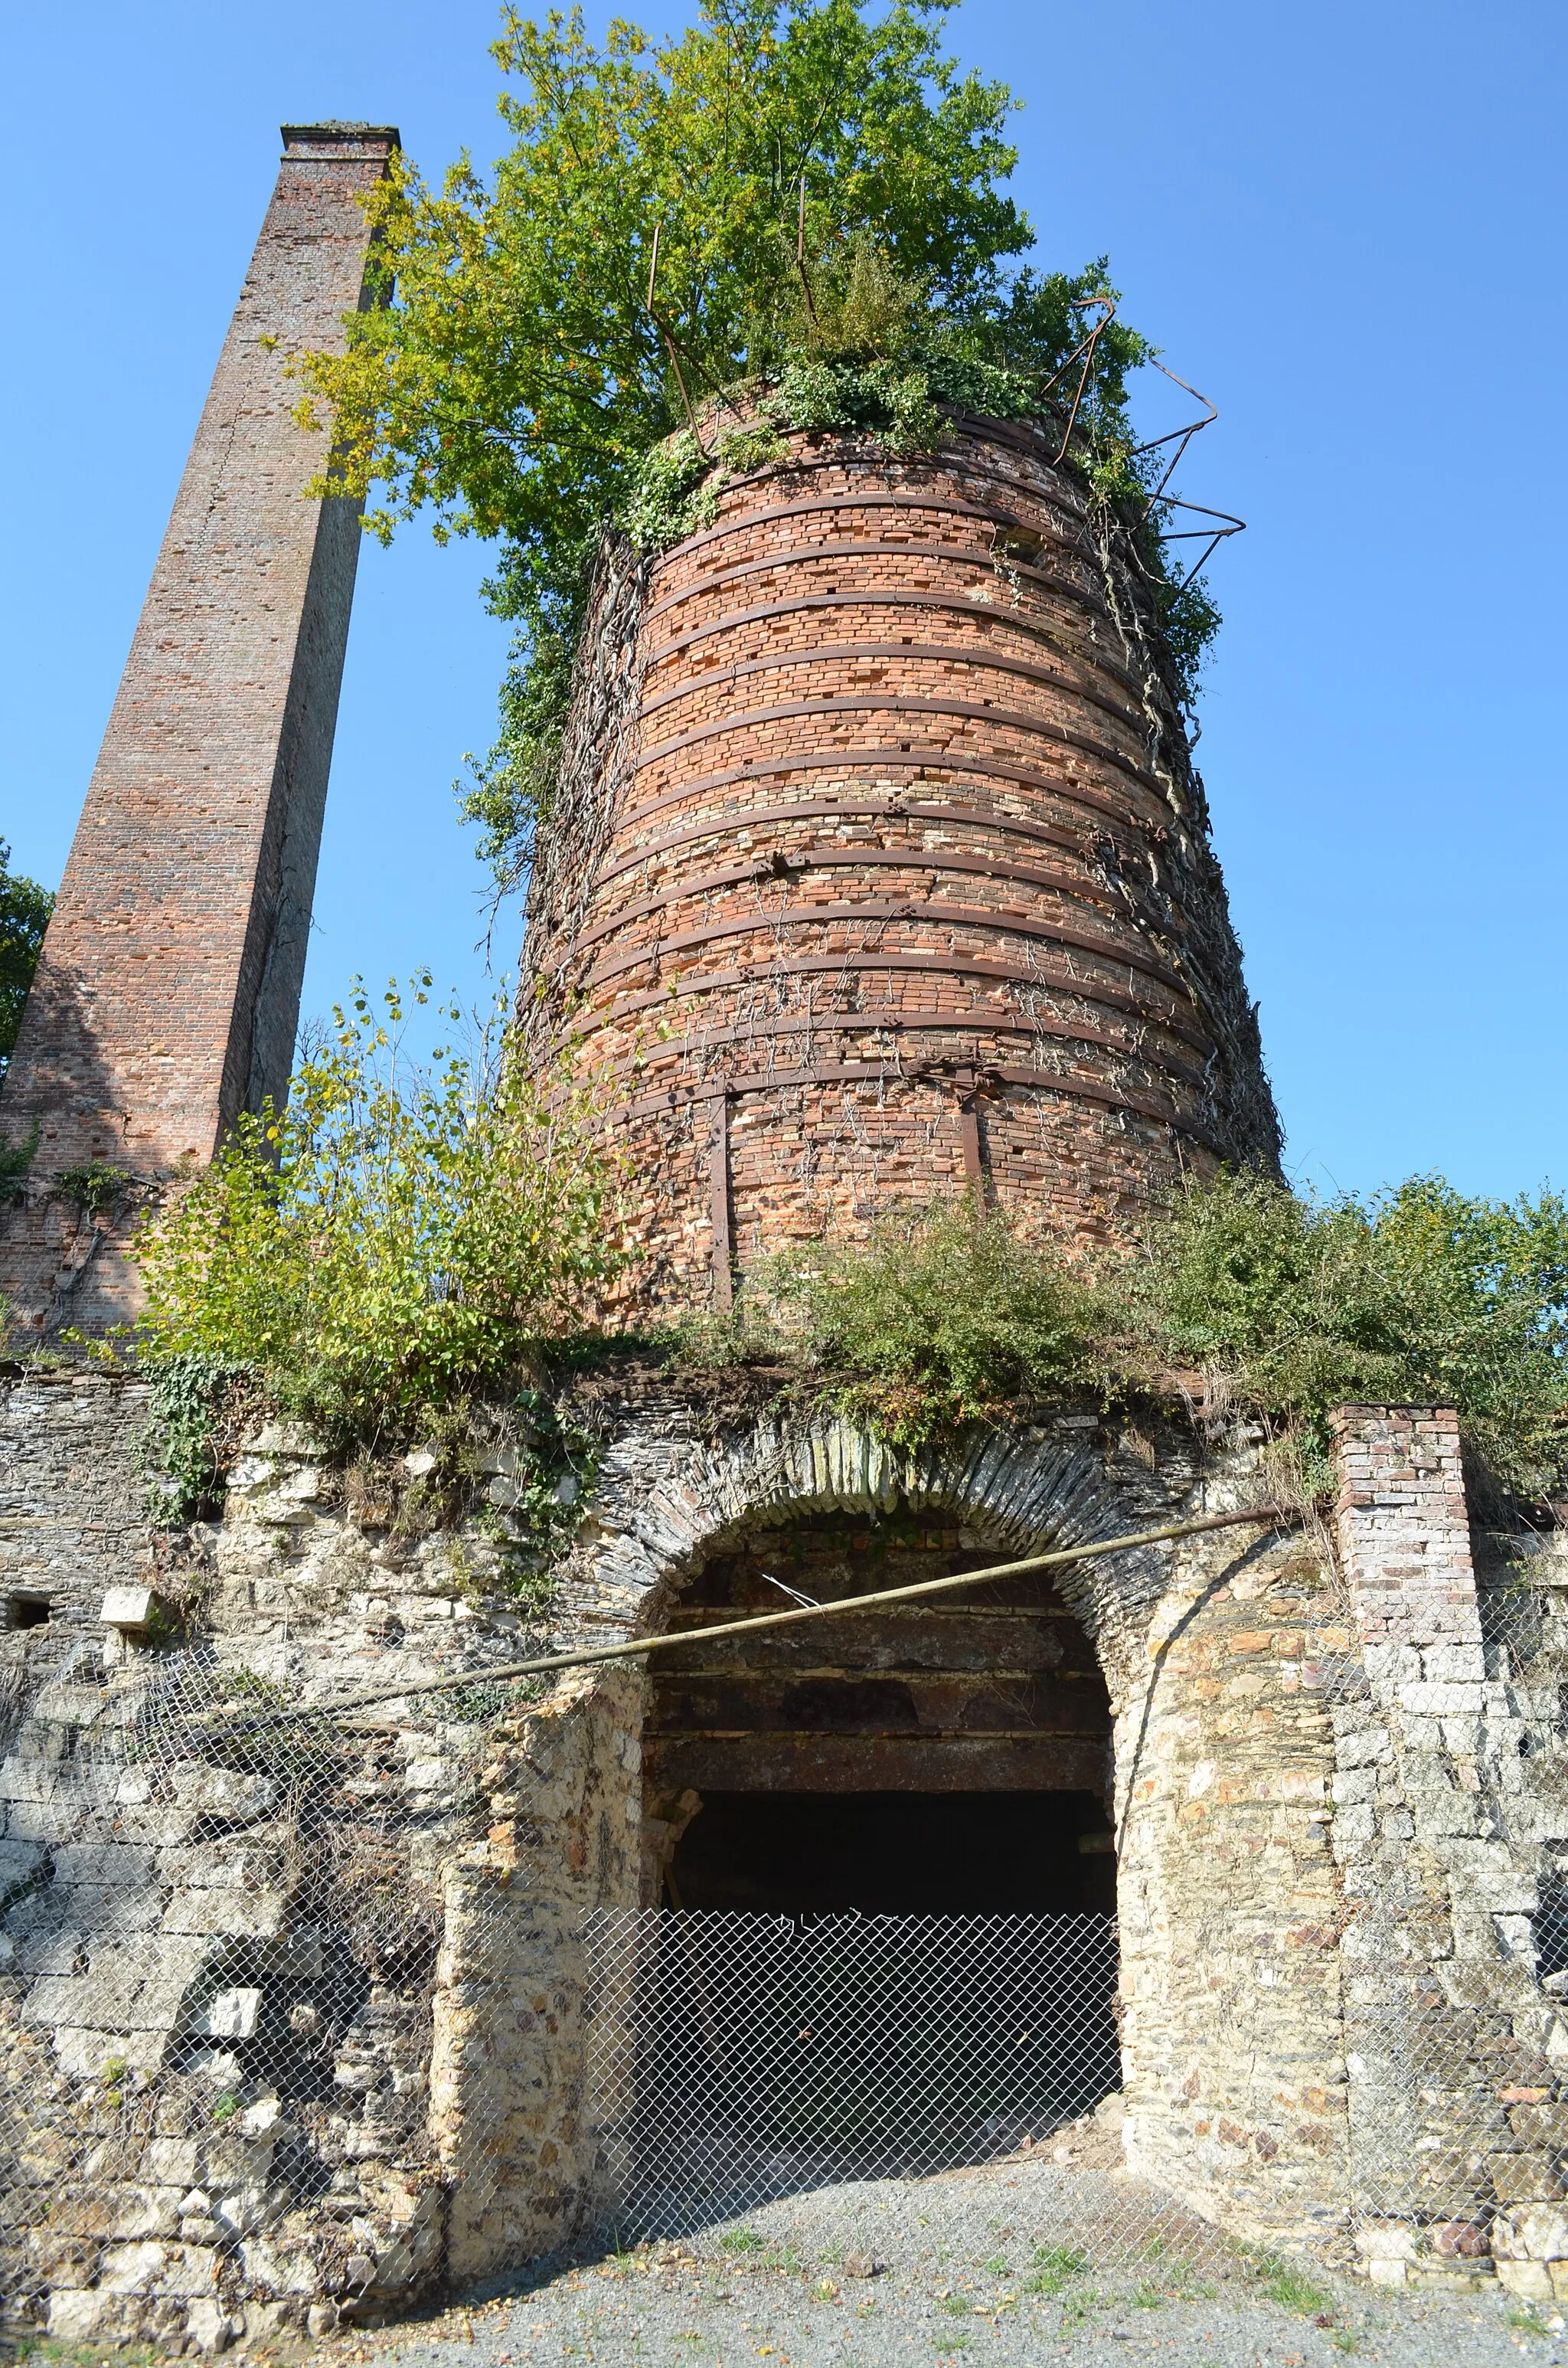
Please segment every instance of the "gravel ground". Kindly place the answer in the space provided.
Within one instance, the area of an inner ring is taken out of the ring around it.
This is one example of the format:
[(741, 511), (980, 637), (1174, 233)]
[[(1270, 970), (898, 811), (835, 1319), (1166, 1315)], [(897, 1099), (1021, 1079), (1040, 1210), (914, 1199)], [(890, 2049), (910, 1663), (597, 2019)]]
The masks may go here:
[(1278, 2280), (1232, 2254), (1185, 2262), (1171, 2251), (1130, 2260), (1123, 2242), (1117, 2271), (1083, 2264), (1080, 2247), (1062, 2244), (1061, 2180), (1048, 2167), (1017, 2162), (924, 2180), (831, 2187), (774, 2203), (690, 2237), (542, 2265), (528, 2283), (417, 2329), (407, 2327), (332, 2347), (335, 2358), (368, 2359), (396, 2368), (537, 2368), (552, 2362), (634, 2363), (642, 2368), (1002, 2368), (1063, 2356), (1085, 2363), (1153, 2359), (1231, 2368), (1303, 2368), (1352, 2357), (1397, 2368), (1496, 2368), (1499, 2362), (1568, 2361), (1568, 2336), (1555, 2309), (1527, 2310), (1496, 2294), (1378, 2293), (1356, 2282)]

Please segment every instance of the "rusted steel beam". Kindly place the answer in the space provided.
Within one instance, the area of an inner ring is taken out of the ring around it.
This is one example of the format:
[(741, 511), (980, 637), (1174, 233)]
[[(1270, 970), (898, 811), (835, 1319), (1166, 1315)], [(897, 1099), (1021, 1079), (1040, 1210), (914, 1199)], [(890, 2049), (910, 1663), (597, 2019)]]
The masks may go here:
[[(585, 984), (592, 989), (649, 960), (660, 962), (670, 954), (742, 935), (774, 935), (780, 929), (849, 921), (928, 921), (1071, 947), (1105, 962), (1111, 970), (1133, 970), (1156, 980), (1161, 985), (1191, 996), (1187, 983), (1167, 966), (1063, 925), (931, 899), (869, 898), (840, 903), (801, 901), (653, 939), (593, 969)], [(605, 935), (605, 931), (584, 932), (579, 943)], [(633, 916), (624, 910), (616, 926)]]
[(915, 1739), (774, 1735), (735, 1739), (709, 1737), (656, 1742), (648, 1748), (649, 1782), (662, 1791), (872, 1792), (1097, 1792), (1105, 1785), (1110, 1748), (1109, 1732), (1102, 1736), (1074, 1738), (1028, 1736)]
[[(795, 654), (785, 653), (702, 673), (642, 707), (644, 718), (674, 697), (774, 665), (885, 656), (947, 660), (960, 655), (968, 666), (1017, 673), (1092, 704), (1136, 733), (1144, 725), (1141, 712), (1129, 701), (1117, 701), (1055, 669), (1040, 668), (980, 643), (955, 645), (898, 643), (860, 643), (844, 648), (826, 644)], [(931, 592), (864, 591), (804, 596), (793, 601), (760, 605), (725, 614), (649, 653), (650, 672), (710, 636), (751, 623), (814, 611), (870, 607), (922, 608), (1012, 628), (1040, 640), (1050, 636), (1011, 609)]]
[(712, 1609), (680, 1607), (671, 1613), (670, 1633), (686, 1637), (685, 1650), (672, 1656), (682, 1681), (709, 1677), (722, 1679), (764, 1670), (772, 1674), (822, 1677), (891, 1671), (915, 1675), (974, 1673), (998, 1681), (1051, 1672), (1098, 1680), (1097, 1663), (1081, 1624), (1064, 1605), (1035, 1610), (985, 1607), (967, 1600), (942, 1607), (918, 1607), (894, 1611), (880, 1620), (860, 1612), (835, 1617), (835, 1606), (827, 1600), (823, 1619), (807, 1629), (774, 1634), (763, 1649), (744, 1635), (712, 1636)]
[(972, 1071), (960, 1071), (954, 1080), (960, 1094), (959, 1109), (960, 1141), (966, 1186), (973, 1195), (977, 1209), (983, 1207), (987, 1182), (979, 1112), (980, 1083)]
[[(899, 746), (837, 746), (762, 757), (684, 782), (659, 796), (625, 809), (618, 818), (618, 832), (632, 830), (653, 815), (735, 785), (782, 777), (858, 770), (979, 776), (987, 782), (1004, 782), (1055, 797), (1064, 803), (1086, 808), (1126, 831), (1131, 826), (1126, 801), (1077, 780), (1048, 774), (1003, 756), (954, 751), (933, 742), (920, 748), (905, 742)], [(1163, 826), (1164, 809), (1155, 814), (1157, 792), (1142, 781), (1137, 791), (1150, 802), (1153, 819)], [(726, 808), (732, 825), (744, 825), (744, 809)]]
[(902, 717), (930, 716), (959, 723), (973, 722), (1030, 740), (1044, 740), (1088, 757), (1124, 776), (1154, 797), (1160, 794), (1159, 781), (1146, 769), (1107, 744), (1064, 727), (1038, 713), (1004, 709), (981, 701), (895, 695), (871, 689), (824, 699), (773, 702), (763, 707), (735, 711), (640, 752), (634, 776), (639, 777), (674, 757), (707, 742), (792, 721), (872, 712)]
[(583, 1042), (603, 1026), (622, 1025), (637, 1012), (659, 1007), (668, 1009), (672, 997), (699, 996), (744, 985), (803, 976), (852, 977), (908, 970), (984, 982), (993, 980), (1023, 985), (1092, 1006), (1128, 1014), (1175, 1037), (1206, 1055), (1211, 1051), (1211, 1041), (1178, 1008), (1153, 1007), (1145, 995), (1130, 995), (1099, 980), (1087, 982), (1062, 970), (1048, 971), (983, 958), (874, 948), (841, 954), (796, 958), (764, 963), (744, 963), (722, 972), (682, 972), (657, 988), (621, 994), (601, 1012), (581, 1014), (574, 1022), (574, 1034)]
[(772, 1670), (740, 1671), (720, 1678), (673, 1671), (666, 1666), (656, 1672), (644, 1734), (660, 1740), (789, 1732), (853, 1736), (1037, 1735), (1065, 1738), (1109, 1735), (1110, 1716), (1103, 1683), (1075, 1681), (1056, 1674), (1035, 1674), (832, 1670), (801, 1677)]
[(713, 1098), (710, 1170), (710, 1211), (714, 1305), (726, 1315), (733, 1306), (733, 1243), (732, 1230), (728, 1095), (722, 1093)]

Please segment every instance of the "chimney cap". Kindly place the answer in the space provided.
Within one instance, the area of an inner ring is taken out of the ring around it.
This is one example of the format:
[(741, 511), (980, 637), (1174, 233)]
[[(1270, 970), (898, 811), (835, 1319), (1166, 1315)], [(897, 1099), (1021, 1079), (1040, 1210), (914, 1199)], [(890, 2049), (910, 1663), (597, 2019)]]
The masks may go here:
[(283, 124), (279, 129), (285, 153), (302, 147), (369, 151), (388, 154), (401, 147), (400, 132), (396, 127), (373, 125), (361, 121), (327, 120), (312, 124)]

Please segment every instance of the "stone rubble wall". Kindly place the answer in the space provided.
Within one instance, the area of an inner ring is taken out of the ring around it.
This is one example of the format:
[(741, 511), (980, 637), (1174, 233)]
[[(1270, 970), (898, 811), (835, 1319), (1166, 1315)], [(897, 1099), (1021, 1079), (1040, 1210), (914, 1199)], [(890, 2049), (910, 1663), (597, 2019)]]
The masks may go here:
[[(301, 1706), (346, 1692), (472, 1671), (529, 1651), (541, 1632), (506, 1601), (498, 1541), (479, 1531), (397, 1544), (355, 1526), (309, 1438), (281, 1424), (258, 1434), (233, 1474), (226, 1517), (187, 1581), (193, 1642), (167, 1652), (127, 1646), (97, 1619), (106, 1585), (152, 1577), (137, 1452), (145, 1394), (98, 1382), (17, 1385), (6, 1414), (4, 1507), (28, 1546), (28, 1582), (51, 1592), (50, 1622), (6, 1636), (19, 1708), (0, 1771), (6, 1896), (0, 1925), (0, 2006), (7, 2072), (0, 2097), (1, 2281), (15, 2303), (45, 2296), (52, 2336), (222, 2343), (334, 2325), (345, 2298), (373, 2313), (415, 2295), (447, 2263), (449, 2172), (460, 2168), (463, 2138), (446, 2105), (479, 1990), (461, 1970), (467, 1902), (492, 1879), (474, 1788), (495, 1698), (438, 1696), (365, 1713), (329, 1767), (317, 1765), (319, 1731), (256, 1731), (203, 1758), (201, 1722), (216, 1703)], [(578, 2094), (548, 2069), (526, 2079), (515, 2049), (507, 2060), (547, 2126), (576, 2115)], [(516, 2015), (554, 2024), (560, 1950), (532, 1966)], [(568, 1879), (571, 1863), (590, 1854), (542, 1828), (540, 1858)], [(571, 1770), (563, 1765), (552, 1797), (571, 1815)], [(625, 1854), (636, 1878), (637, 1838), (624, 1805)], [(509, 1944), (503, 1952), (514, 1987), (523, 1955)], [(528, 1713), (512, 1729), (534, 1736), (541, 1715)], [(549, 1924), (537, 1895), (524, 1920)]]
[[(0, 1520), (51, 1618), (3, 1639), (17, 1704), (0, 1771), (8, 1885), (0, 1928), (6, 2284), (62, 2340), (134, 2336), (209, 2347), (396, 2310), (439, 2280), (473, 2281), (550, 2248), (593, 2216), (607, 2182), (583, 1918), (642, 1897), (642, 1679), (634, 1668), (574, 1672), (538, 1699), (485, 1688), (486, 1669), (541, 1647), (657, 1632), (705, 1561), (801, 1514), (924, 1508), (1002, 1558), (1225, 1507), (1260, 1486), (1253, 1452), (1115, 1439), (1095, 1417), (1062, 1417), (953, 1456), (898, 1454), (836, 1420), (764, 1417), (725, 1437), (672, 1390), (619, 1408), (548, 1624), (511, 1596), (505, 1539), (479, 1526), (404, 1542), (355, 1516), (312, 1440), (280, 1423), (257, 1433), (234, 1470), (225, 1520), (194, 1538), (183, 1574), (190, 1638), (165, 1652), (121, 1643), (98, 1623), (99, 1588), (149, 1577), (135, 1445), (146, 1416), (137, 1386), (98, 1378), (15, 1383), (0, 1413)], [(1319, 1537), (1232, 1530), (1069, 1568), (1061, 1589), (1096, 1647), (1115, 1716), (1126, 2160), (1238, 2237), (1360, 2259), (1381, 2280), (1499, 2274), (1524, 2295), (1568, 2283), (1568, 2053), (1557, 1993), (1568, 1984), (1568, 1840), (1559, 1688), (1568, 1659), (1568, 1562), (1550, 1542), (1487, 1541), (1476, 1588), (1450, 1417), (1365, 1408), (1346, 1416), (1338, 1577)], [(243, 1718), (440, 1677), (462, 1676), (461, 1693), (381, 1702), (287, 1732)], [(226, 1742), (202, 1724), (228, 1702)]]
[[(103, 1593), (112, 1585), (145, 1584), (152, 1561), (136, 1446), (151, 1417), (147, 1385), (108, 1374), (16, 1370), (16, 1378), (0, 1380), (0, 1597), (37, 1596), (72, 1626), (96, 1622)], [(6, 1628), (5, 1651), (19, 1651), (19, 1639)]]

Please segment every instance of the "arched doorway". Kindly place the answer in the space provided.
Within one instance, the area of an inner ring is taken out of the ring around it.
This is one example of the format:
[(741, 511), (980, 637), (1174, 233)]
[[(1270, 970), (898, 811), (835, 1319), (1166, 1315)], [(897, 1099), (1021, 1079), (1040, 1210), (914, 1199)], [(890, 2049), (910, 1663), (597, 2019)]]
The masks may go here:
[(701, 1629), (801, 1598), (824, 1604), (988, 1566), (1010, 1551), (949, 1517), (903, 1508), (773, 1519), (711, 1557), (678, 1596), (668, 1624), (695, 1638), (689, 1648), (662, 1655), (651, 1674), (644, 1734), (645, 1802), (655, 1837), (657, 1902), (683, 1908), (814, 1915), (1054, 1915), (1113, 1911), (1111, 1709), (1091, 1640), (1045, 1574), (1025, 1574), (905, 1604), (702, 1645)]
[(1043, 1572), (705, 1644), (703, 1630), (796, 1600), (826, 1605), (991, 1566), (1018, 1552), (956, 1514), (900, 1501), (859, 1509), (781, 1505), (716, 1545), (671, 1596), (664, 1624), (691, 1644), (659, 1655), (647, 1679), (642, 1736), (647, 1848), (643, 1918), (609, 1932), (612, 1991), (623, 2015), (614, 2123), (619, 2210), (629, 2226), (672, 2226), (826, 2180), (922, 2174), (1028, 2147), (1091, 2110), (1119, 2086), (1110, 1701), (1088, 1634)]

